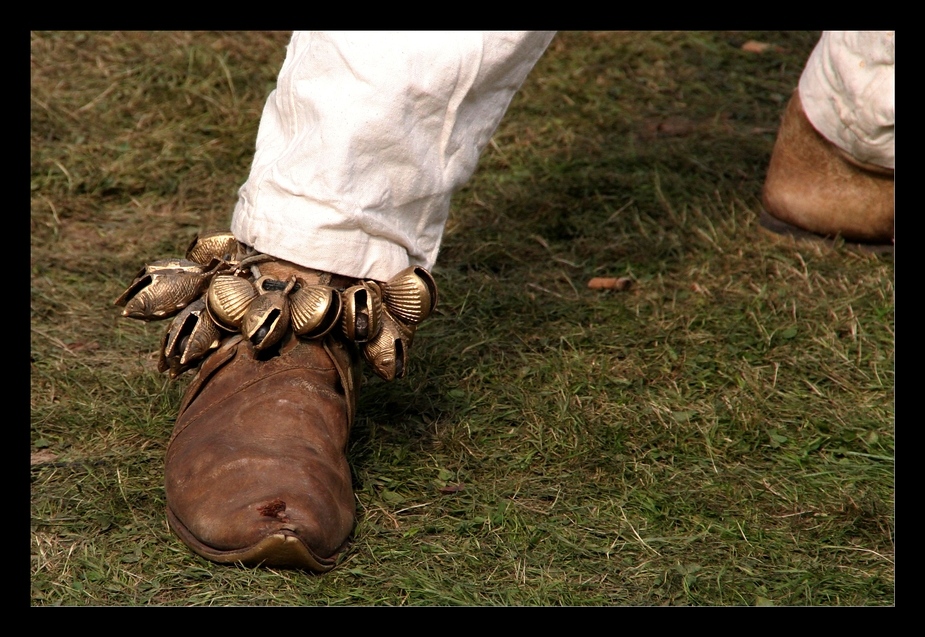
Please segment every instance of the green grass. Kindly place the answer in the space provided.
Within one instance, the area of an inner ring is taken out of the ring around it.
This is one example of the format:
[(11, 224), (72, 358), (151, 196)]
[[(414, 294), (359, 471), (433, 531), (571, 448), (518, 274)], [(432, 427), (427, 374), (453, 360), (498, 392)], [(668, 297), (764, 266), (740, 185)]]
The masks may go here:
[[(187, 379), (171, 383), (156, 373), (154, 355), (163, 325), (123, 321), (111, 303), (145, 261), (180, 253), (198, 230), (227, 227), (237, 188), (246, 178), (261, 110), (285, 53), (285, 33), (66, 33), (32, 35), (31, 380), (32, 503), (31, 598), (34, 605), (885, 605), (894, 604), (894, 299), (892, 258), (770, 236), (757, 227), (758, 198), (779, 117), (818, 33), (560, 33), (519, 92), (471, 181), (455, 198), (435, 276), (441, 291), (438, 311), (418, 330), (409, 377), (391, 384), (368, 378), (348, 454), (354, 470), (359, 521), (353, 545), (335, 571), (320, 577), (293, 571), (216, 566), (192, 554), (167, 530), (162, 476), (164, 451)], [(593, 276), (630, 276), (635, 284), (625, 292), (595, 292), (585, 286)], [(749, 38), (775, 45), (760, 55), (740, 50)]]

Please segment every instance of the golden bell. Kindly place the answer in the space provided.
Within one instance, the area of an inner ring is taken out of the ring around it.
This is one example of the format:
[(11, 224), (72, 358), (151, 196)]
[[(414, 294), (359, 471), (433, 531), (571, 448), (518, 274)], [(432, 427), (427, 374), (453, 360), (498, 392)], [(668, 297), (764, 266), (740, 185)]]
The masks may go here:
[(160, 371), (170, 370), (170, 376), (174, 378), (191, 367), (211, 350), (218, 347), (223, 333), (210, 317), (206, 309), (206, 300), (201, 297), (189, 305), (174, 318), (163, 339), (159, 367)]
[(226, 273), (215, 277), (210, 284), (207, 295), (207, 305), (208, 311), (214, 321), (219, 325), (231, 331), (239, 329), (244, 316), (250, 304), (258, 295), (257, 288), (248, 279)]
[(381, 326), (382, 307), (381, 290), (374, 281), (364, 281), (347, 289), (343, 293), (343, 330), (348, 339), (358, 342), (366, 342), (377, 335)]
[(418, 266), (412, 266), (402, 271), (387, 282), (382, 284), (382, 295), (384, 303), (392, 315), (408, 324), (417, 325), (431, 314), (437, 304), (437, 290), (435, 281), (427, 270)]
[(295, 284), (296, 278), (290, 279), (283, 290), (274, 289), (273, 284), (280, 283), (268, 279), (268, 277), (261, 277), (255, 284), (261, 294), (250, 303), (242, 321), (241, 331), (254, 345), (255, 351), (260, 351), (271, 346), (280, 340), (288, 328), (290, 320), (290, 306), (288, 295)]
[(225, 266), (219, 264), (209, 271), (203, 266), (184, 259), (168, 259), (155, 262), (142, 269), (129, 287), (114, 303), (119, 306), (123, 306), (122, 316), (147, 321), (167, 318), (177, 313), (200, 295), (215, 273)]
[(178, 356), (168, 358), (165, 354), (171, 332), (169, 328), (163, 335), (159, 352), (159, 357), (157, 369), (160, 373), (169, 372), (170, 379), (174, 379), (190, 368), (181, 366)]
[(377, 375), (388, 381), (403, 377), (406, 373), (409, 356), (409, 350), (413, 340), (415, 327), (404, 324), (394, 318), (387, 311), (382, 313), (381, 328), (377, 335), (362, 346), (363, 354), (365, 358)]
[(238, 247), (237, 241), (231, 232), (225, 231), (211, 231), (199, 235), (192, 241), (187, 250), (186, 259), (205, 265), (209, 264), (214, 259), (230, 262), (234, 260)]
[(338, 322), (342, 308), (342, 302), (338, 290), (329, 286), (317, 285), (306, 285), (290, 294), (290, 319), (293, 330), (296, 335), (306, 338), (318, 338), (328, 333)]

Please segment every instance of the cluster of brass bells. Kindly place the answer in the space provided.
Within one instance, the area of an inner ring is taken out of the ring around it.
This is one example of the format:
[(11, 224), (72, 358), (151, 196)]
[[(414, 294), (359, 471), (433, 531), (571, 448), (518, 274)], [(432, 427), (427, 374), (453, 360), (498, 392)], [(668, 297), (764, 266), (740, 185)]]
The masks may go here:
[(185, 259), (163, 259), (145, 266), (115, 303), (126, 317), (147, 321), (174, 317), (161, 342), (159, 370), (174, 377), (196, 366), (228, 336), (239, 332), (251, 341), (258, 352), (274, 347), (291, 330), (298, 338), (315, 339), (331, 334), (356, 342), (375, 372), (387, 381), (402, 377), (407, 369), (408, 353), (416, 326), (430, 315), (437, 302), (437, 289), (431, 274), (421, 267), (410, 266), (386, 282), (360, 281), (344, 290), (323, 284), (331, 275), (320, 275), (319, 282), (310, 284), (294, 275), (284, 282), (260, 275), (260, 264), (275, 260), (238, 243), (230, 232), (213, 232), (200, 235), (189, 246)]

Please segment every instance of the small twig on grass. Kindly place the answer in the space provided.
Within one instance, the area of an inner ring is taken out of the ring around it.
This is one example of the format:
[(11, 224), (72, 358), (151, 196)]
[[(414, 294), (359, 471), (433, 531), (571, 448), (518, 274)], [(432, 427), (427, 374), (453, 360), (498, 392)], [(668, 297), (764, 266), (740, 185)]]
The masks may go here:
[(119, 489), (121, 495), (123, 499), (128, 507), (134, 521), (137, 526), (138, 520), (134, 508), (129, 501), (126, 494), (121, 476), (120, 468), (116, 467), (117, 482)]
[(42, 194), (41, 197), (48, 205), (52, 213), (53, 218), (55, 222), (54, 232), (57, 237), (58, 232), (58, 228), (61, 226), (61, 222), (54, 204), (49, 198)]
[(621, 515), (623, 519), (627, 524), (631, 530), (635, 538), (647, 549), (653, 553), (657, 555), (661, 556), (661, 554), (650, 546), (643, 540), (634, 527), (629, 521), (622, 507), (618, 507), (620, 511)]
[(739, 520), (735, 520), (735, 522), (743, 538), (746, 542), (748, 545), (752, 546), (751, 542), (747, 538), (741, 525), (738, 521)]
[(842, 550), (840, 549), (855, 551), (870, 553), (879, 557), (891, 564), (895, 564), (894, 561), (878, 552), (873, 550), (859, 547), (855, 547), (832, 545), (823, 545), (819, 548), (824, 549), (831, 549)]
[(76, 357), (78, 355), (70, 349), (68, 347), (65, 343), (56, 337), (49, 334), (44, 331), (37, 328), (33, 326), (30, 327), (32, 331), (39, 334), (43, 336), (49, 340), (54, 344), (71, 355)]
[[(31, 97), (32, 101), (36, 102), (40, 106), (47, 112), (52, 116), (56, 116), (58, 112), (57, 110), (52, 110), (49, 105), (45, 102), (38, 98), (33, 94)], [(63, 113), (78, 122), (81, 122), (80, 118), (73, 113), (63, 107), (59, 107), (61, 113)]]
[(497, 152), (502, 159), (506, 166), (510, 166), (510, 161), (506, 154), (503, 152), (493, 137), (489, 139), (489, 143), (493, 149)]
[(68, 189), (69, 191), (73, 189), (73, 181), (72, 177), (69, 172), (59, 161), (55, 159), (53, 163), (60, 169), (67, 179), (68, 183)]
[(88, 110), (119, 86), (123, 86), (125, 81), (120, 80), (112, 84), (101, 93), (90, 101), (77, 109), (78, 113)]
[(538, 285), (533, 283), (527, 283), (527, 287), (533, 288), (549, 294), (566, 301), (571, 301), (574, 299), (570, 299), (558, 293)]
[(433, 502), (427, 502), (420, 504), (411, 506), (395, 511), (394, 514), (397, 515), (407, 511), (428, 506)]
[(762, 483), (764, 487), (773, 494), (789, 502), (790, 502), (790, 498), (789, 498), (774, 490), (769, 483), (767, 479), (762, 479)]
[(822, 393), (814, 384), (809, 381), (803, 378), (803, 382), (816, 394), (821, 397), (825, 397)]

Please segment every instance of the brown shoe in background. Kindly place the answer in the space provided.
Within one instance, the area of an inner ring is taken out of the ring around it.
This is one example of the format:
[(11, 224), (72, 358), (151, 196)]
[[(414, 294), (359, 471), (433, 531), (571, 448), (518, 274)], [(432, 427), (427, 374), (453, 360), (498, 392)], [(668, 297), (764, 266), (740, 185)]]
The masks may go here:
[(760, 221), (763, 227), (780, 234), (813, 235), (830, 238), (841, 237), (846, 241), (867, 244), (892, 246), (894, 238), (894, 171), (858, 161), (832, 144), (817, 132), (804, 113), (798, 92), (794, 92), (784, 114), (770, 162), (762, 196), (765, 212)]

